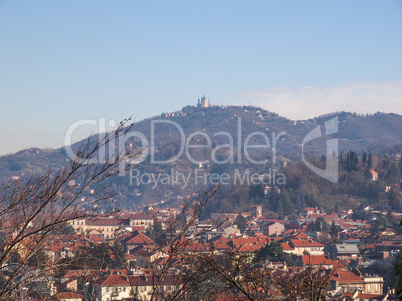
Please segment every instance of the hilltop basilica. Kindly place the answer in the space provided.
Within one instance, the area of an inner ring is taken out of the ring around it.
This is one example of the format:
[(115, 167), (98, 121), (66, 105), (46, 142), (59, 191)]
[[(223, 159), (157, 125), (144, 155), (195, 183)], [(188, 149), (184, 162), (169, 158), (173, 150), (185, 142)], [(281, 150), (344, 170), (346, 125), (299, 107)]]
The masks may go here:
[(207, 108), (211, 106), (211, 103), (209, 98), (207, 102), (207, 99), (204, 94), (204, 96), (200, 99), (202, 100), (198, 99), (198, 102), (197, 107), (203, 108)]

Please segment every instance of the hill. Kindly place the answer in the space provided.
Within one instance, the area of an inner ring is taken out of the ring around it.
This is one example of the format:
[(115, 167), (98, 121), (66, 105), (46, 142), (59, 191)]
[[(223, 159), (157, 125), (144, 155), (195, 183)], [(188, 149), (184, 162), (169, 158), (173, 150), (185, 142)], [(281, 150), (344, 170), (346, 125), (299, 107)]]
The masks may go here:
[[(352, 150), (361, 155), (363, 151), (375, 153), (379, 156), (398, 151), (398, 145), (402, 145), (402, 115), (378, 113), (364, 116), (345, 112), (334, 113), (308, 120), (294, 121), (257, 107), (249, 106), (215, 106), (204, 108), (188, 106), (178, 112), (168, 113), (136, 123), (127, 137), (126, 146), (135, 147), (148, 154), (144, 161), (139, 163), (137, 168), (124, 176), (115, 178), (110, 184), (117, 192), (115, 205), (119, 207), (133, 207), (144, 204), (176, 203), (195, 192), (201, 192), (215, 183), (223, 183), (219, 175), (227, 174), (229, 178), (228, 186), (223, 184), (217, 196), (218, 200), (227, 200), (230, 196), (231, 201), (222, 201), (223, 206), (216, 206), (210, 210), (234, 208), (244, 209), (252, 202), (258, 201), (250, 190), (251, 178), (263, 175), (267, 177), (282, 173), (287, 176), (288, 184), (293, 179), (294, 169), (302, 170), (307, 168), (297, 161), (301, 161), (303, 139), (313, 130), (329, 121), (334, 125), (338, 117), (338, 132), (329, 136), (322, 130), (323, 136), (312, 140), (304, 145), (304, 152), (318, 157), (326, 155), (326, 140), (339, 138), (339, 153), (345, 153)], [(25, 177), (42, 173), (48, 169), (60, 167), (69, 158), (64, 149), (48, 150), (32, 148), (0, 158), (0, 180), (5, 182), (17, 177)], [(301, 189), (306, 193), (313, 193), (318, 200), (304, 202), (307, 204), (324, 203), (323, 197), (313, 185), (305, 183), (299, 187), (289, 187), (293, 190)], [(249, 145), (269, 145), (265, 148), (250, 148)], [(320, 179), (306, 177), (310, 182), (321, 183)], [(143, 148), (142, 139), (148, 143), (148, 148)], [(274, 206), (265, 205), (267, 210), (275, 210)], [(92, 136), (90, 142), (94, 142), (99, 136)], [(80, 143), (76, 143), (72, 148), (76, 149)], [(265, 161), (263, 165), (254, 161)], [(211, 176), (217, 175), (215, 180), (211, 180)], [(281, 183), (273, 182), (271, 186)], [(122, 149), (117, 144), (116, 149)], [(311, 200), (310, 194), (306, 199)]]

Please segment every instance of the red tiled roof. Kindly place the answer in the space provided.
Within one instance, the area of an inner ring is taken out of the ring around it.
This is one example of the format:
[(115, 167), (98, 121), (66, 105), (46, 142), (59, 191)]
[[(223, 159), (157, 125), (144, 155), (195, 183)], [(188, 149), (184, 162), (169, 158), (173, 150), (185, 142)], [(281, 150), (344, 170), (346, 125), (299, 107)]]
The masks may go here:
[(364, 280), (359, 276), (355, 274), (351, 271), (342, 269), (338, 269), (330, 278), (331, 280), (335, 280), (339, 281), (339, 284), (358, 283), (364, 283)]
[(193, 243), (186, 246), (187, 251), (188, 250), (196, 252), (209, 251), (210, 251), (210, 246), (209, 244), (197, 243)]
[(98, 236), (94, 235), (90, 235), (88, 239), (95, 242), (104, 242), (104, 240)]
[(150, 238), (144, 234), (137, 232), (139, 233), (128, 241), (127, 240), (127, 244), (154, 244), (154, 241)]
[(80, 294), (73, 292), (60, 292), (58, 295), (59, 298), (62, 299), (72, 299), (83, 298), (84, 296)]
[(215, 250), (223, 250), (225, 249), (228, 250), (232, 248), (225, 242), (218, 241), (214, 241), (213, 244)]
[(242, 245), (238, 250), (238, 252), (253, 252), (259, 250), (261, 247), (261, 245), (257, 245), (253, 244), (254, 245)]
[(295, 234), (290, 236), (290, 238), (297, 239), (301, 239), (305, 240), (311, 238), (308, 235), (303, 232), (299, 232), (301, 233), (295, 233)]
[(331, 265), (333, 264), (332, 260), (331, 260), (327, 258), (323, 255), (309, 256), (311, 255), (304, 255), (303, 254), (302, 259), (303, 264), (308, 265)]
[(284, 251), (287, 250), (294, 250), (294, 248), (293, 248), (287, 243), (283, 243), (281, 244)]
[(104, 286), (122, 286), (122, 285), (126, 286), (130, 285), (130, 284), (126, 278), (122, 275), (111, 275), (101, 284)]
[(304, 240), (300, 240), (290, 239), (291, 243), (295, 248), (298, 247), (324, 247), (324, 245), (320, 243), (312, 241)]

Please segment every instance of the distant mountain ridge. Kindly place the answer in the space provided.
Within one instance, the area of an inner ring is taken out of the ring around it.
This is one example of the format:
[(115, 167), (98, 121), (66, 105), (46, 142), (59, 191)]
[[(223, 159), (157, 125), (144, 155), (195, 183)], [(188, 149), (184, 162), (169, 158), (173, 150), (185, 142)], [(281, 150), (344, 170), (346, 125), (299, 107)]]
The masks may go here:
[[(249, 106), (213, 106), (206, 108), (187, 106), (180, 111), (172, 113), (166, 113), (140, 121), (134, 125), (133, 130), (143, 133), (150, 142), (151, 126), (151, 120), (165, 120), (174, 122), (181, 126), (187, 136), (198, 131), (203, 131), (211, 137), (219, 131), (226, 131), (233, 137), (237, 137), (237, 131), (238, 119), (241, 119), (241, 123), (243, 139), (252, 132), (260, 131), (268, 134), (285, 132), (282, 142), (277, 144), (278, 152), (287, 157), (300, 158), (301, 144), (305, 136), (313, 129), (319, 125), (323, 125), (327, 120), (337, 117), (339, 121), (338, 135), (332, 135), (339, 140), (339, 153), (351, 150), (358, 152), (363, 150), (381, 153), (394, 146), (402, 144), (402, 116), (395, 114), (378, 113), (370, 115), (359, 115), (355, 113), (343, 112), (330, 113), (310, 119), (294, 121), (257, 107)], [(64, 161), (65, 157), (60, 149), (49, 149), (29, 148), (10, 155), (0, 156), (0, 172), (8, 174), (7, 170), (20, 172), (24, 166), (17, 167), (21, 163), (25, 163), (33, 169), (56, 166), (58, 161)], [(173, 133), (174, 127), (156, 128), (156, 144), (161, 147), (167, 146), (179, 137)], [(325, 151), (325, 143), (316, 143), (313, 150), (318, 153)], [(79, 142), (74, 145), (79, 145), (83, 142)]]

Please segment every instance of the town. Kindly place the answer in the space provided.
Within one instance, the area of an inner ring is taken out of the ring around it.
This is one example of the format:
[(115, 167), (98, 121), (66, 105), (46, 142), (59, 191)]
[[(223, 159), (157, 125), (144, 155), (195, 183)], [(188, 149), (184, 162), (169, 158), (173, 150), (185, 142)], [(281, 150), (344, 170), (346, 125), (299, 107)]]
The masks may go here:
[[(265, 275), (264, 283), (254, 292), (249, 282), (250, 275), (237, 275), (228, 269), (223, 276), (221, 262), (210, 263), (214, 273), (214, 281), (225, 287), (210, 300), (233, 300), (239, 296), (254, 295), (264, 296), (266, 300), (291, 300), (292, 291), (287, 290), (285, 284), (291, 279), (301, 279), (315, 275), (314, 280), (326, 290), (330, 300), (395, 300), (393, 262), (402, 245), (402, 234), (397, 226), (401, 214), (375, 211), (370, 207), (365, 207), (359, 212), (348, 211), (325, 213), (316, 208), (304, 208), (294, 220), (264, 218), (260, 205), (252, 205), (249, 212), (212, 213), (209, 220), (199, 221), (199, 212), (202, 208), (202, 202), (193, 200), (190, 204), (174, 208), (161, 208), (155, 209), (150, 206), (142, 206), (138, 212), (124, 211), (107, 213), (71, 220), (64, 227), (65, 231), (49, 240), (43, 250), (43, 267), (52, 266), (52, 273), (40, 274), (29, 284), (33, 287), (21, 288), (16, 294), (20, 300), (51, 298), (57, 296), (58, 300), (140, 300), (157, 300), (156, 296), (176, 296), (186, 300), (194, 293), (201, 299), (202, 294), (189, 279), (189, 269), (197, 275), (197, 282), (201, 282), (205, 273), (206, 284), (211, 275), (197, 266), (197, 259), (224, 258), (230, 254), (235, 256), (236, 263), (242, 266), (243, 272), (258, 271), (257, 275)], [(387, 227), (378, 222), (387, 219), (395, 223)], [(18, 253), (24, 257), (24, 247), (20, 245)], [(365, 219), (353, 219), (356, 214)], [(66, 263), (58, 270), (61, 263)], [(239, 258), (245, 259), (241, 264)]]

